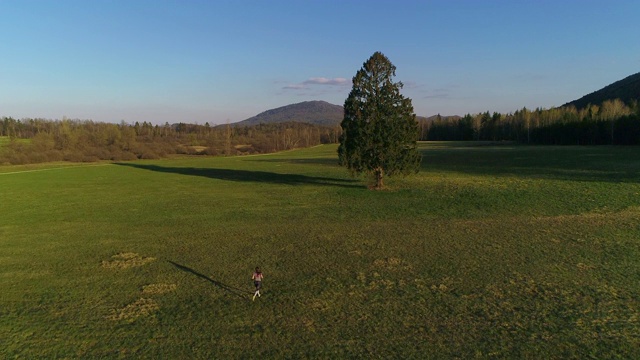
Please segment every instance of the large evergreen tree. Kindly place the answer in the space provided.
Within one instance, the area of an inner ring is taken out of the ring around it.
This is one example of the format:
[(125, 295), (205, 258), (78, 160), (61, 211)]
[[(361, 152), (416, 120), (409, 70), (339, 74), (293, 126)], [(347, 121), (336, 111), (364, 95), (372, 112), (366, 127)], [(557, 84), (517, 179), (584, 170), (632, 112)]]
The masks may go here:
[(411, 101), (400, 94), (401, 82), (394, 83), (392, 79), (395, 75), (396, 68), (383, 53), (375, 52), (363, 65), (353, 79), (353, 87), (344, 104), (344, 116), (341, 126), (343, 130), (338, 151), (340, 164), (347, 167), (353, 173), (364, 173), (373, 175), (375, 179), (375, 189), (383, 188), (383, 175), (408, 174), (419, 171), (421, 157), (416, 144), (419, 135), (419, 131)]

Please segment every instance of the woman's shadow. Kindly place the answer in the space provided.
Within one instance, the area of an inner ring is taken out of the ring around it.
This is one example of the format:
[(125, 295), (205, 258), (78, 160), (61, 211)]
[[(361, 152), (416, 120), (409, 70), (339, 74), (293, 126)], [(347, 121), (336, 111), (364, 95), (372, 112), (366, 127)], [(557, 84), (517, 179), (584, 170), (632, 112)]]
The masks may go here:
[(192, 274), (196, 276), (206, 280), (218, 287), (232, 294), (240, 297), (247, 300), (246, 294), (253, 294), (253, 292), (234, 287), (215, 280), (186, 266), (179, 264), (170, 260), (166, 260), (170, 263), (176, 267), (181, 270)]

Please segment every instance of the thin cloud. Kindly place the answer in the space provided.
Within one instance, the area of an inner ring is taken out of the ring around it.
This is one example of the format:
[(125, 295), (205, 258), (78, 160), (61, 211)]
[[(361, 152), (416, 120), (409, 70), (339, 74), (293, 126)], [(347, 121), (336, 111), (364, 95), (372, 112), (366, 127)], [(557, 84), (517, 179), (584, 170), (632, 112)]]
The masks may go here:
[(450, 96), (450, 94), (446, 93), (438, 93), (440, 94), (427, 95), (422, 98), (426, 99), (441, 98), (449, 98)]
[(424, 99), (440, 99), (449, 98), (451, 93), (451, 89), (449, 88), (438, 88), (430, 90), (422, 91), (425, 95), (421, 97)]
[(348, 80), (345, 78), (339, 78), (341, 77), (331, 79), (322, 77), (315, 77), (307, 80), (302, 83), (302, 84), (307, 85), (344, 85), (348, 84)]
[(289, 84), (291, 85), (287, 85), (283, 87), (282, 88), (282, 89), (297, 90), (305, 89), (306, 88), (305, 85), (301, 84)]
[(429, 88), (421, 86), (417, 91), (418, 94), (417, 97), (423, 99), (460, 99), (459, 91), (457, 90), (461, 87), (459, 84), (451, 83), (449, 84), (438, 84), (441, 86), (437, 87)]
[(349, 79), (339, 77), (335, 78), (316, 77), (312, 77), (300, 83), (292, 84), (288, 84), (282, 87), (282, 89), (287, 90), (306, 90), (318, 85), (341, 86), (339, 87), (351, 85)]
[(402, 82), (403, 86), (403, 89), (411, 90), (414, 89), (418, 89), (423, 88), (424, 85), (419, 84), (413, 81), (408, 81), (406, 82)]

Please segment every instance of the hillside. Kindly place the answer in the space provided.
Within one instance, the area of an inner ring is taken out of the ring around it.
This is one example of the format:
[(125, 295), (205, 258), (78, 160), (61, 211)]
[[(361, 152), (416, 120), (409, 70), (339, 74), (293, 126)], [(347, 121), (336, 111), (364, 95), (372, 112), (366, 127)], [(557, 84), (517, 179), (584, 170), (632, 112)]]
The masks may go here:
[(438, 116), (440, 116), (441, 121), (442, 120), (457, 120), (461, 119), (461, 117), (457, 115), (448, 116), (436, 115), (432, 115), (434, 116), (425, 117), (421, 116), (416, 116), (416, 120), (421, 121), (428, 121), (426, 122), (438, 120)]
[(564, 106), (568, 106), (572, 105), (579, 109), (585, 107), (589, 104), (599, 105), (600, 104), (607, 100), (619, 99), (629, 105), (632, 101), (640, 101), (640, 72), (623, 79), (613, 83), (597, 91), (593, 92), (578, 99), (565, 104)]
[(339, 125), (343, 118), (343, 107), (338, 105), (331, 104), (324, 101), (307, 101), (277, 108), (265, 111), (255, 116), (231, 125), (240, 125), (247, 126), (256, 125), (262, 123), (278, 123), (295, 121), (296, 122), (304, 122), (317, 125), (332, 126)]
[[(337, 126), (342, 122), (344, 109), (343, 106), (331, 104), (324, 101), (307, 101), (277, 108), (265, 111), (255, 116), (230, 125), (250, 126), (265, 123), (302, 122), (326, 126)], [(436, 119), (437, 115), (428, 117), (416, 116), (417, 121), (432, 121)], [(461, 118), (458, 116), (442, 116), (442, 119), (456, 119)]]

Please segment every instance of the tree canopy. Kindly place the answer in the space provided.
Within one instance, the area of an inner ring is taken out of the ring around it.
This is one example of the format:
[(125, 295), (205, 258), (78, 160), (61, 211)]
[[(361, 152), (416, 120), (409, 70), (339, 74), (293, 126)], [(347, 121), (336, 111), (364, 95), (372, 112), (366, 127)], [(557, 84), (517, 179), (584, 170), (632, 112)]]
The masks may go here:
[(352, 173), (366, 173), (374, 176), (376, 189), (382, 188), (384, 175), (391, 176), (397, 174), (407, 175), (419, 170), (421, 156), (417, 148), (419, 131), (411, 100), (400, 94), (402, 82), (393, 82), (396, 68), (382, 52), (375, 52), (363, 65), (353, 78), (353, 87), (344, 103), (344, 117), (341, 123), (342, 131), (338, 152), (340, 164), (347, 167)]

